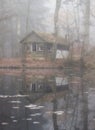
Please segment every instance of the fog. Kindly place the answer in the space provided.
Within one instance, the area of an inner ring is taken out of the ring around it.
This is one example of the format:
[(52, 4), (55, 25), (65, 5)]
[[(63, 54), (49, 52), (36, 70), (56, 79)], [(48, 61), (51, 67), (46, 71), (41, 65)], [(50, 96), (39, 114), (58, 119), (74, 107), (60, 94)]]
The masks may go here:
[[(21, 55), (21, 47), (20, 40), (26, 36), (27, 34), (33, 30), (41, 32), (45, 32), (54, 33), (54, 15), (56, 0), (10, 0), (1, 0), (0, 3), (0, 57), (8, 57), (6, 58), (13, 57), (20, 57)], [(84, 32), (84, 19), (85, 19), (84, 15), (85, 9), (85, 4), (86, 6), (85, 0), (62, 0), (61, 2), (61, 6), (59, 12), (58, 23), (58, 34), (61, 34), (63, 37), (69, 33), (69, 35), (75, 37), (72, 39), (77, 40), (79, 36), (81, 40), (82, 37)], [(94, 17), (95, 12), (94, 5), (95, 5), (92, 0), (91, 0), (90, 11), (90, 23), (88, 23), (89, 25), (90, 31), (90, 42), (93, 46), (95, 40), (94, 37), (94, 30), (95, 24), (94, 26), (95, 16)], [(69, 31), (68, 29), (69, 26)], [(72, 33), (73, 31), (73, 35)]]

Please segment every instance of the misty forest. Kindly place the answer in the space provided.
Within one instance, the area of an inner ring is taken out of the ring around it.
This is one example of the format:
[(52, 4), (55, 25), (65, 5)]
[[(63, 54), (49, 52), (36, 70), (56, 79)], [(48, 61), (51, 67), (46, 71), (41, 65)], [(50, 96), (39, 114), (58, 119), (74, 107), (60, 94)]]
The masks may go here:
[(95, 35), (95, 0), (0, 0), (0, 130), (95, 130)]

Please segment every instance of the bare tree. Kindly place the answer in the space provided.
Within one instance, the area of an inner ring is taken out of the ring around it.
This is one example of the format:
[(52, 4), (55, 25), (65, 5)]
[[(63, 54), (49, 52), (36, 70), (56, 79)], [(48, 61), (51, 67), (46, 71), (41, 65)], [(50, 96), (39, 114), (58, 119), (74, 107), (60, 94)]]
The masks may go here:
[(88, 51), (89, 40), (90, 30), (90, 0), (84, 0), (84, 10), (85, 8), (84, 13), (84, 26), (83, 39), (82, 47), (81, 52), (81, 65), (83, 65), (85, 57)]
[[(83, 43), (84, 41), (84, 46), (83, 44), (84, 48), (83, 46), (84, 50), (85, 51), (87, 51), (85, 49), (87, 49), (88, 44), (89, 46), (89, 42), (90, 28), (90, 0), (85, 0), (84, 7), (85, 8), (84, 15), (84, 33), (83, 31), (84, 35), (83, 33), (84, 38), (83, 36), (84, 40)], [(85, 47), (86, 47), (87, 48), (85, 48)], [(85, 53), (86, 52), (84, 52), (84, 53)]]
[(54, 45), (54, 56), (53, 54), (54, 61), (56, 58), (56, 53), (57, 47), (57, 43), (58, 29), (58, 20), (59, 12), (61, 4), (61, 0), (56, 0), (56, 4), (54, 16), (54, 32), (56, 39)]

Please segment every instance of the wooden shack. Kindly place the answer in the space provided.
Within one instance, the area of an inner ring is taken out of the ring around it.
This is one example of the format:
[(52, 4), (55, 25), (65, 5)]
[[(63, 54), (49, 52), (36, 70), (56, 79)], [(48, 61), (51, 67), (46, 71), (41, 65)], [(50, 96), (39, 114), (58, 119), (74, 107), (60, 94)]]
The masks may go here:
[[(66, 38), (58, 37), (56, 38), (54, 34), (38, 33), (33, 31), (23, 39), (21, 40), (22, 46), (22, 61), (24, 66), (29, 67), (37, 67), (35, 68), (42, 67), (40, 68), (46, 67), (46, 68), (50, 67), (50, 68), (55, 66), (56, 68), (57, 66), (57, 64), (58, 62), (59, 63), (59, 61), (63, 63), (64, 58), (67, 58), (69, 51), (69, 46)], [(54, 61), (57, 62), (56, 64), (54, 66)]]

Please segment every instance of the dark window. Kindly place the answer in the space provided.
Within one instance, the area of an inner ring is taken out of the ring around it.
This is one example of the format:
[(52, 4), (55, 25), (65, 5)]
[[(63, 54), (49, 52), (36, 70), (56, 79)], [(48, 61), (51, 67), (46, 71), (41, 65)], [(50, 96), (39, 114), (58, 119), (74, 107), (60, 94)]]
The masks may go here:
[(47, 50), (50, 51), (52, 50), (52, 45), (51, 44), (47, 44)]
[(36, 51), (36, 43), (33, 43), (32, 46), (32, 51)]
[(32, 85), (32, 91), (36, 91), (36, 84), (34, 82)]

